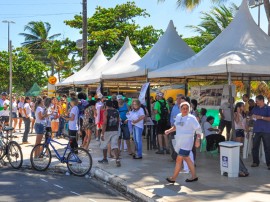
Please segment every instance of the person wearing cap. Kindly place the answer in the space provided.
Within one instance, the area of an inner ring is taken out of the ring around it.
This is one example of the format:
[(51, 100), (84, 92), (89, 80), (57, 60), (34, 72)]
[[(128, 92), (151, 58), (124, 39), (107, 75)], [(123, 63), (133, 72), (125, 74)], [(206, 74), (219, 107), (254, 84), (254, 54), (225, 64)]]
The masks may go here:
[(170, 183), (175, 183), (175, 181), (182, 167), (183, 160), (185, 160), (187, 163), (192, 176), (191, 178), (186, 179), (186, 182), (191, 182), (198, 181), (198, 177), (197, 177), (194, 165), (192, 161), (189, 156), (190, 153), (192, 149), (194, 142), (194, 137), (195, 131), (197, 135), (198, 133), (196, 140), (196, 146), (199, 147), (200, 143), (200, 139), (202, 134), (202, 130), (200, 125), (196, 117), (193, 115), (189, 113), (191, 108), (189, 103), (187, 102), (182, 102), (180, 105), (180, 109), (181, 113), (180, 113), (176, 116), (174, 126), (168, 130), (165, 131), (165, 134), (168, 135), (173, 132), (176, 131), (175, 139), (176, 141), (175, 150), (177, 151), (178, 155), (176, 161), (176, 163), (174, 173), (172, 177), (168, 177), (166, 180)]
[(8, 99), (7, 101), (7, 95), (9, 95), (5, 92), (2, 92), (1, 94), (2, 98), (0, 100), (0, 116), (5, 123), (5, 125), (8, 125), (9, 123), (9, 114), (10, 112), (9, 107), (10, 103)]
[(106, 103), (106, 111), (104, 112), (103, 119), (102, 130), (101, 139), (101, 143), (100, 147), (103, 151), (103, 159), (98, 161), (98, 163), (104, 164), (108, 164), (107, 155), (108, 144), (110, 144), (111, 149), (116, 159), (116, 166), (120, 168), (121, 164), (119, 157), (118, 144), (118, 138), (119, 118), (119, 112), (115, 109), (113, 107), (113, 103), (111, 100), (107, 100)]
[(128, 104), (124, 102), (123, 97), (122, 95), (117, 95), (118, 106), (119, 106), (118, 110), (120, 117), (120, 130), (121, 128), (119, 139), (119, 151), (120, 151), (122, 139), (126, 142), (127, 148), (130, 155), (132, 155), (130, 144), (130, 134), (128, 126), (128, 120), (126, 114), (128, 113), (129, 109)]
[[(168, 122), (169, 112), (170, 114), (169, 106), (165, 99), (164, 100), (164, 95), (162, 92), (158, 92), (157, 95), (157, 100), (154, 107), (155, 119), (157, 122), (157, 130), (159, 147), (159, 151), (156, 152), (156, 154), (164, 154), (165, 151), (167, 153), (165, 154), (170, 154), (169, 146), (168, 141), (168, 137), (164, 135), (165, 130), (168, 128)], [(163, 144), (163, 137), (164, 139), (164, 143), (166, 144)]]
[(96, 132), (96, 141), (99, 141), (100, 139), (100, 135), (102, 128), (103, 112), (104, 112), (103, 107), (104, 109), (104, 101), (105, 99), (101, 93), (99, 96), (98, 94), (98, 98), (96, 103), (95, 106), (96, 111), (95, 116)]
[[(113, 108), (118, 109), (119, 106), (118, 105), (117, 97), (114, 93), (111, 97), (111, 101), (113, 102)], [(119, 96), (119, 95), (118, 94), (118, 96)]]

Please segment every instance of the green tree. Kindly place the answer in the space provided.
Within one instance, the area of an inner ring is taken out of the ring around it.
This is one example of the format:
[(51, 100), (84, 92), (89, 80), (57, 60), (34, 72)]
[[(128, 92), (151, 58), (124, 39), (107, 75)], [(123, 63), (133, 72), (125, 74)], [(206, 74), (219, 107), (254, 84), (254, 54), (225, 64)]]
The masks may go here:
[(35, 55), (38, 60), (42, 61), (46, 64), (51, 66), (51, 75), (53, 75), (55, 70), (55, 67), (53, 59), (48, 57), (48, 51), (46, 48), (47, 45), (51, 43), (55, 39), (61, 35), (62, 34), (54, 34), (50, 36), (51, 25), (47, 22), (37, 21), (30, 21), (24, 28), (25, 33), (20, 33), (19, 35), (23, 36), (26, 40), (21, 44), (25, 47), (29, 48), (30, 51)]
[[(202, 0), (176, 0), (177, 6), (185, 9), (192, 10), (198, 6), (200, 6), (198, 5), (204, 1)], [(268, 34), (270, 37), (270, 0), (263, 0), (264, 7), (265, 9), (266, 15), (268, 22)], [(211, 0), (211, 2), (216, 3), (221, 3), (229, 1), (227, 0)], [(158, 2), (163, 2), (166, 0), (158, 0)]]
[[(44, 71), (47, 71), (47, 67), (41, 61), (37, 61), (27, 48), (18, 48), (13, 51), (12, 57), (13, 61), (13, 92), (22, 94), (29, 90), (35, 82), (40, 86), (45, 86), (47, 83), (47, 78)], [(1, 70), (0, 79), (0, 84), (2, 89), (7, 91), (9, 82), (9, 57), (8, 52), (4, 51), (0, 51), (0, 72)]]
[[(135, 22), (136, 18), (141, 17), (145, 18), (150, 16), (145, 9), (142, 9), (136, 6), (134, 2), (127, 2), (127, 3), (119, 5), (113, 8), (103, 8), (98, 6), (95, 12), (92, 17), (88, 18), (88, 28), (89, 58), (93, 57), (97, 50), (100, 45), (104, 52), (108, 57), (112, 57), (122, 46), (125, 40), (128, 35), (132, 44), (135, 48), (139, 55), (143, 56), (156, 42), (162, 33), (162, 30), (156, 30), (151, 26), (147, 26), (142, 28)], [(82, 15), (75, 15), (74, 19), (65, 21), (65, 22), (69, 27), (80, 29), (80, 32), (82, 32)]]
[(200, 24), (196, 26), (192, 25), (187, 26), (187, 27), (200, 34), (200, 36), (204, 42), (205, 44), (203, 48), (213, 40), (231, 23), (238, 8), (235, 4), (231, 4), (233, 5), (229, 7), (224, 6), (226, 5), (217, 6), (213, 7), (210, 12), (201, 12), (201, 22)]

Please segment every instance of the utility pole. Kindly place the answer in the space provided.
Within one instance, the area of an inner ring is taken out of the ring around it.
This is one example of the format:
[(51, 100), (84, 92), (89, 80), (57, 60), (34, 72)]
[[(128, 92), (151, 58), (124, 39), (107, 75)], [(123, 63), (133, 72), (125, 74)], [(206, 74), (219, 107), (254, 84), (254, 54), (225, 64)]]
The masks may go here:
[(82, 35), (83, 42), (82, 55), (82, 67), (86, 65), (88, 61), (87, 50), (87, 0), (81, 0), (83, 1), (82, 4), (83, 15), (82, 19), (83, 18)]
[(9, 117), (10, 115), (9, 123), (11, 127), (12, 125), (12, 103), (13, 105), (12, 98), (12, 43), (10, 39), (10, 24), (14, 24), (16, 22), (5, 20), (1, 22), (9, 24), (8, 25), (8, 44), (9, 60), (9, 90), (10, 102), (9, 106), (10, 112)]

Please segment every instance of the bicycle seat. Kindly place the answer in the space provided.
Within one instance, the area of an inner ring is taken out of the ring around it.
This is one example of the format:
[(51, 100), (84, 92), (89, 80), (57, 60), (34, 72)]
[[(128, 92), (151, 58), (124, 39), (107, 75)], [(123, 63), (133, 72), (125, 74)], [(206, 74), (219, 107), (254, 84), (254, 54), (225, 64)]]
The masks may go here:
[(14, 130), (14, 128), (9, 126), (5, 126), (3, 129), (3, 131), (9, 131)]

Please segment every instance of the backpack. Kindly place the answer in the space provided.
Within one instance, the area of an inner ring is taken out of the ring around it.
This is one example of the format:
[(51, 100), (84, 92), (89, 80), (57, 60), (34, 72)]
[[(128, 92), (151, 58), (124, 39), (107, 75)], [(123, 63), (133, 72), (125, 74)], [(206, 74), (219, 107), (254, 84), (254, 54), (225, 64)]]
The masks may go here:
[(167, 106), (167, 104), (165, 100), (163, 101), (165, 102), (158, 101), (160, 105), (160, 115), (159, 113), (160, 117), (160, 120), (166, 122), (168, 121), (169, 113)]

